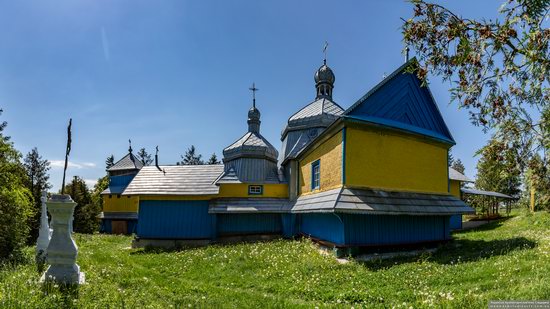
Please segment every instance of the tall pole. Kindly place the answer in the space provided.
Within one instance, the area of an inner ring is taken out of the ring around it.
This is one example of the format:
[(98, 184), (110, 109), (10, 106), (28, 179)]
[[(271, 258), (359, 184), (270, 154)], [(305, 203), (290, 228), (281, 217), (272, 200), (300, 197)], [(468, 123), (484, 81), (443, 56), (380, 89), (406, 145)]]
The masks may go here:
[(69, 124), (67, 130), (67, 136), (68, 134), (67, 142), (65, 160), (64, 165), (64, 169), (63, 176), (61, 193), (62, 195), (64, 194), (65, 186), (65, 182), (66, 172), (68, 164), (68, 157), (70, 153), (71, 149), (71, 133), (72, 117), (69, 121)]

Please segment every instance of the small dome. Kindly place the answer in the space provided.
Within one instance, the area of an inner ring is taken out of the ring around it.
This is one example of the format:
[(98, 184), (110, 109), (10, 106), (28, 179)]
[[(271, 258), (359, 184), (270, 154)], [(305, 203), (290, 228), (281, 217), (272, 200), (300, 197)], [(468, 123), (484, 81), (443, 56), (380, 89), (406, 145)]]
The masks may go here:
[(314, 78), (316, 84), (322, 83), (326, 83), (333, 84), (335, 81), (335, 76), (332, 70), (325, 64), (323, 64), (316, 72)]
[(249, 118), (255, 119), (259, 119), (261, 115), (259, 110), (255, 107), (251, 107), (248, 112), (248, 118), (251, 119)]

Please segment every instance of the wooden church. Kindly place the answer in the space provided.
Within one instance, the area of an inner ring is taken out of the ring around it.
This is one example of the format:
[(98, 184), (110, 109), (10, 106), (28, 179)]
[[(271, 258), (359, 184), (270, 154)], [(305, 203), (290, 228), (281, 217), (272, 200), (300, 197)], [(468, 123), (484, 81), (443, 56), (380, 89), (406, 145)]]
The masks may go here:
[(312, 102), (290, 116), (282, 131), (280, 152), (260, 134), (260, 113), (254, 100), (248, 112), (248, 131), (223, 150), (223, 165), (163, 166), (142, 166), (131, 152), (109, 169), (110, 186), (103, 194), (102, 230), (114, 233), (135, 233), (134, 246), (172, 246), (199, 245), (217, 242), (304, 236), (336, 248), (392, 246), (438, 242), (450, 239), (450, 217), (473, 212), (472, 208), (461, 201), (452, 191), (448, 165), (448, 151), (455, 143), (430, 92), (408, 68), (417, 61), (413, 58), (396, 70), (348, 108), (344, 109), (331, 99), (336, 76), (325, 62), (315, 73), (316, 96)]

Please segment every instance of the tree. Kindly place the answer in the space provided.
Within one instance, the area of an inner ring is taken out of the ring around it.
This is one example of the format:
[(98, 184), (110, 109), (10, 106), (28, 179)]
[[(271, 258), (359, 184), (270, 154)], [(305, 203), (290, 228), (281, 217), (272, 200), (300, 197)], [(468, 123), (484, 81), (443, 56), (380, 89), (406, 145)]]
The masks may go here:
[(550, 51), (550, 29), (544, 28), (550, 7), (550, 0), (511, 0), (504, 3), (499, 12), (502, 17), (498, 20), (476, 20), (463, 18), (440, 5), (420, 0), (411, 0), (415, 7), (413, 16), (405, 21), (402, 27), (404, 43), (415, 50), (418, 62), (409, 69), (415, 71), (420, 79), (426, 80), (428, 73), (441, 76), (443, 80), (452, 82), (455, 86), (450, 89), (452, 99), (461, 107), (469, 110), (472, 122), (476, 125), (480, 125), (486, 130), (494, 127), (502, 140), (506, 141), (505, 145), (514, 148), (518, 156), (520, 166), (523, 170), (532, 154), (544, 149), (543, 162), (549, 162), (545, 152), (550, 148)]
[(77, 203), (74, 213), (73, 230), (80, 233), (93, 233), (99, 229), (99, 219), (98, 217), (101, 211), (92, 201), (92, 197), (88, 188), (85, 182), (81, 177), (75, 176), (71, 182), (65, 186), (65, 192), (71, 195), (72, 199)]
[(448, 151), (448, 165), (450, 168), (453, 164), (455, 159), (454, 158), (451, 152), (452, 151)]
[(137, 158), (141, 161), (144, 166), (148, 166), (153, 162), (152, 155), (147, 152), (145, 148), (141, 148), (138, 152), (137, 154)]
[(454, 160), (451, 166), (453, 169), (463, 174), (465, 173), (465, 167), (461, 161), (460, 159), (455, 159), (457, 160)]
[(529, 200), (531, 188), (535, 191), (535, 208), (538, 210), (543, 209), (550, 210), (550, 172), (548, 168), (544, 163), (540, 155), (536, 153), (531, 159), (528, 166), (525, 176), (526, 194)]
[(108, 188), (109, 184), (109, 177), (107, 174), (106, 176), (99, 178), (95, 185), (91, 195), (92, 201), (92, 203), (95, 207), (100, 213), (103, 209), (103, 200), (101, 196), (101, 192)]
[(209, 159), (206, 164), (211, 164), (209, 165), (215, 164), (219, 164), (221, 163), (218, 159), (215, 153), (213, 153)]
[[(9, 141), (10, 137), (2, 134), (7, 125), (5, 121), (0, 123), (0, 230), (0, 260), (19, 260), (23, 255), (23, 251), (28, 235), (29, 228), (27, 224), (30, 217), (33, 217), (32, 204), (32, 197), (31, 192), (25, 187), (26, 177), (25, 169), (20, 161), (21, 155), (13, 146)], [(0, 115), (3, 113), (0, 108)]]
[(34, 243), (38, 235), (38, 231), (40, 226), (41, 206), (41, 198), (42, 192), (51, 188), (51, 184), (48, 182), (49, 178), (48, 172), (50, 168), (50, 164), (47, 160), (42, 158), (38, 152), (37, 148), (35, 147), (25, 156), (23, 164), (27, 175), (27, 181), (26, 186), (30, 191), (33, 197), (34, 203), (34, 209), (33, 211), (35, 214), (29, 221), (30, 232), (29, 237), (29, 243)]
[(107, 157), (105, 162), (106, 166), (106, 168), (107, 170), (112, 167), (115, 163), (114, 155), (111, 154), (111, 155)]
[(194, 145), (192, 145), (186, 152), (185, 154), (181, 156), (182, 160), (182, 161), (175, 163), (178, 165), (201, 165), (205, 163), (202, 160), (202, 155), (198, 154), (196, 154), (196, 150)]
[(481, 156), (478, 162), (477, 167), (476, 187), (483, 190), (500, 192), (512, 196), (516, 196), (520, 193), (521, 177), (521, 173), (517, 157), (502, 140), (493, 138), (486, 145), (475, 154)]

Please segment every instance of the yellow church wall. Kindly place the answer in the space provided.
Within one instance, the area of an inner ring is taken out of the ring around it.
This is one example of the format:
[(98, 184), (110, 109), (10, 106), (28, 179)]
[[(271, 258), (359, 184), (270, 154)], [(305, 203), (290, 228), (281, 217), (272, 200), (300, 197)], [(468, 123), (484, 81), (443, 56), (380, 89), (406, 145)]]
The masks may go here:
[(261, 197), (284, 198), (288, 198), (288, 184), (258, 184), (263, 186), (263, 194), (259, 195), (252, 195), (248, 194), (248, 185), (255, 185), (252, 183), (247, 183), (243, 184), (220, 184), (220, 189), (219, 193), (217, 197)]
[(461, 197), (460, 186), (460, 181), (456, 180), (450, 180), (450, 184), (449, 189), (450, 187), (450, 193), (454, 196), (459, 198)]
[[(299, 163), (300, 167), (299, 182), (300, 180), (300, 190), (299, 195), (330, 190), (342, 186), (342, 134), (342, 130), (340, 130), (330, 138), (310, 151)], [(320, 160), (320, 184), (319, 189), (312, 191), (311, 186), (311, 164), (317, 160)]]
[(124, 196), (112, 194), (112, 195), (102, 195), (103, 201), (103, 212), (137, 212), (139, 204), (139, 198), (132, 196)]
[(432, 193), (448, 193), (448, 186), (447, 145), (433, 142), (405, 134), (386, 130), (380, 128), (362, 127), (346, 127), (345, 185), (352, 187), (365, 187), (401, 191), (410, 191)]

